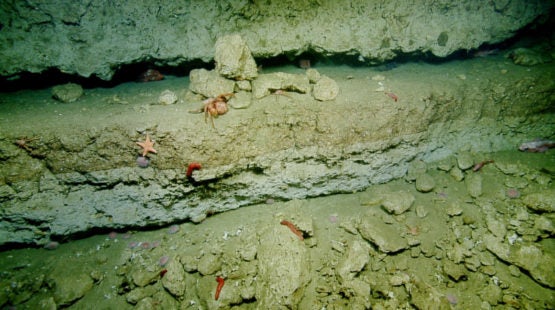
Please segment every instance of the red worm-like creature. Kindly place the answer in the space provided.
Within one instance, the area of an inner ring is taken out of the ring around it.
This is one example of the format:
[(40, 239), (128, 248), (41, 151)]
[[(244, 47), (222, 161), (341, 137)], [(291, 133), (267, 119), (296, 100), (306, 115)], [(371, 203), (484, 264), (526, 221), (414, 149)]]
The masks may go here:
[(286, 220), (283, 220), (279, 223), (288, 227), (294, 234), (298, 236), (298, 237), (301, 241), (305, 239), (304, 238), (302, 232), (292, 223)]
[(493, 163), (495, 161), (491, 160), (486, 160), (476, 164), (473, 168), (473, 172), (477, 172), (478, 171), (485, 165), (489, 163)]
[(223, 278), (218, 276), (216, 279), (216, 280), (218, 283), (215, 294), (215, 300), (218, 300), (219, 298), (220, 293), (224, 285), (224, 281), (225, 282)]
[(188, 170), (187, 168), (186, 176), (187, 178), (191, 178), (194, 170), (200, 170), (202, 168), (201, 164), (197, 162), (193, 162), (188, 165)]

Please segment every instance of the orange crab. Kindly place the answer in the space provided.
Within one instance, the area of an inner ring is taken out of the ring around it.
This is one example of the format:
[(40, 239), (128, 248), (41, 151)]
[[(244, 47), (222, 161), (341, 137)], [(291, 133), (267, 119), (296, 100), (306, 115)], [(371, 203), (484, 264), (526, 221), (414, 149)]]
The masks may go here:
[(227, 103), (230, 98), (234, 96), (234, 93), (225, 93), (217, 96), (209, 98), (203, 101), (204, 107), (199, 111), (188, 111), (194, 113), (200, 113), (204, 112), (205, 116), (205, 121), (206, 123), (209, 117), (214, 128), (215, 128), (214, 122), (214, 118), (215, 118), (228, 112), (228, 107)]

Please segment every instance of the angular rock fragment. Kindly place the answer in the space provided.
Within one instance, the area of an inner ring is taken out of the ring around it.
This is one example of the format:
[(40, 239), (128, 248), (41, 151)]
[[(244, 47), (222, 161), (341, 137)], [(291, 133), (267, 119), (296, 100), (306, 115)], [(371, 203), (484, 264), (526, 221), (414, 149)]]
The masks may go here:
[(229, 79), (238, 80), (251, 80), (257, 77), (258, 73), (256, 63), (246, 42), (239, 34), (220, 37), (215, 44), (215, 55), (214, 59), (216, 63), (216, 70), (220, 75)]
[(410, 208), (414, 202), (415, 198), (412, 194), (402, 191), (394, 192), (384, 194), (382, 201), (382, 205), (385, 210), (390, 213), (395, 214), (402, 214)]
[(316, 83), (313, 87), (313, 96), (316, 100), (323, 101), (327, 101), (335, 99), (339, 93), (339, 87), (337, 83), (332, 79), (326, 76), (322, 76)]
[(549, 213), (555, 212), (555, 191), (544, 191), (543, 192), (533, 193), (525, 196), (523, 199), (524, 204), (529, 208), (535, 211), (540, 212), (551, 212)]
[(407, 240), (401, 237), (399, 233), (394, 227), (394, 226), (383, 223), (380, 219), (370, 216), (364, 216), (358, 226), (358, 230), (362, 237), (373, 244), (377, 246), (379, 250), (385, 253), (395, 253), (408, 248)]

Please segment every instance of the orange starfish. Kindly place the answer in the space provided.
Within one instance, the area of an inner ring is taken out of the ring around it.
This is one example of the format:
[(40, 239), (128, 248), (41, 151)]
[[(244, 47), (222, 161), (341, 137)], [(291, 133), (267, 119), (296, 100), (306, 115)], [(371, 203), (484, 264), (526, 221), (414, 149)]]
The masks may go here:
[(137, 142), (137, 144), (143, 148), (143, 152), (142, 157), (146, 156), (149, 152), (156, 153), (158, 152), (153, 148), (153, 146), (155, 142), (151, 141), (149, 136), (147, 133), (146, 137), (145, 142)]

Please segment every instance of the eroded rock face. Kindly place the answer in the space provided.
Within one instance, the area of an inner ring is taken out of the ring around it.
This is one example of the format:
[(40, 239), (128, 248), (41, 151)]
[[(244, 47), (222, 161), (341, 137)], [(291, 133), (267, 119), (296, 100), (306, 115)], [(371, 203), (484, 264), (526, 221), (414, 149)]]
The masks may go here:
[[(437, 56), (443, 57), (461, 49), (476, 48), (485, 43), (496, 43), (508, 38), (518, 30), (549, 11), (550, 2), (541, 0), (493, 1), (486, 4), (470, 1), (451, 3), (435, 2), (431, 4), (364, 1), (348, 9), (340, 2), (319, 2), (309, 5), (303, 2), (277, 1), (256, 5), (240, 0), (230, 1), (227, 6), (214, 2), (183, 3), (165, 0), (158, 3), (143, 2), (139, 3), (132, 2), (110, 5), (83, 0), (68, 3), (38, 2), (30, 5), (14, 0), (8, 0), (0, 8), (2, 35), (0, 39), (0, 75), (8, 76), (23, 72), (41, 72), (49, 68), (58, 68), (62, 71), (87, 77), (93, 75), (109, 81), (119, 65), (156, 58), (158, 64), (174, 65), (193, 60), (211, 61), (214, 54), (213, 47), (217, 38), (229, 33), (241, 34), (256, 57), (264, 58), (283, 54), (298, 55), (306, 51), (329, 55), (338, 54), (359, 55), (362, 62), (380, 62), (394, 58), (399, 53), (430, 52)], [(108, 33), (104, 29), (118, 29)]]

